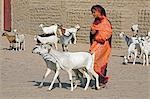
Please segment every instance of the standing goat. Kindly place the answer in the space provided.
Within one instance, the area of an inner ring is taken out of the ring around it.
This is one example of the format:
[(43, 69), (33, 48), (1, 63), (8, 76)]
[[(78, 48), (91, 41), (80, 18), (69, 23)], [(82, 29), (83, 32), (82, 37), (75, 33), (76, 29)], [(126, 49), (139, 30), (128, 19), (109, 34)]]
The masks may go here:
[(14, 49), (14, 44), (16, 43), (16, 39), (15, 35), (10, 35), (6, 32), (5, 31), (2, 35), (2, 36), (6, 36), (6, 37), (8, 40), (10, 44), (9, 49)]
[(76, 44), (77, 40), (76, 36), (77, 32), (80, 28), (79, 24), (77, 24), (72, 28), (70, 28), (68, 29), (61, 26), (63, 25), (59, 26), (60, 31), (60, 35), (64, 35), (69, 36), (71, 32), (73, 35), (74, 36), (72, 36), (74, 40), (73, 43), (74, 44)]
[(124, 38), (124, 40), (126, 43), (128, 47), (129, 47), (131, 43), (138, 43), (138, 41), (137, 37), (130, 37), (124, 34), (126, 33), (122, 32), (121, 31), (120, 36), (123, 40)]
[(50, 44), (55, 45), (53, 46), (57, 49), (56, 50), (58, 49), (57, 45), (58, 41), (58, 37), (55, 35), (41, 36), (43, 35), (35, 35), (34, 38), (35, 41), (37, 41), (37, 43), (46, 44)]
[(41, 27), (44, 33), (47, 34), (53, 34), (54, 32), (55, 36), (57, 36), (57, 34), (58, 24), (56, 24), (46, 27), (43, 26), (43, 24), (40, 24), (39, 27)]
[(15, 35), (16, 41), (16, 49), (18, 46), (19, 50), (18, 48), (19, 52), (21, 50), (25, 50), (25, 35), (23, 34), (17, 34)]
[(146, 64), (148, 67), (149, 63), (149, 59), (148, 59), (150, 51), (150, 41), (147, 40), (149, 39), (141, 39), (140, 42), (141, 52), (142, 50), (141, 55), (143, 55), (143, 66), (145, 65), (145, 61), (146, 59)]
[[(5, 31), (2, 35), (2, 36), (6, 36), (10, 44), (9, 50), (10, 49), (14, 49), (12, 50), (16, 49), (16, 52), (18, 48), (19, 52), (21, 50), (25, 50), (25, 38), (24, 34), (18, 35), (20, 34), (10, 35), (6, 32)], [(22, 49), (22, 44), (24, 44), (23, 48)], [(13, 45), (16, 44), (16, 46)]]
[(64, 51), (68, 51), (68, 45), (71, 40), (73, 36), (72, 32), (71, 34), (70, 32), (69, 36), (64, 35), (60, 36), (60, 42), (62, 45), (63, 52)]

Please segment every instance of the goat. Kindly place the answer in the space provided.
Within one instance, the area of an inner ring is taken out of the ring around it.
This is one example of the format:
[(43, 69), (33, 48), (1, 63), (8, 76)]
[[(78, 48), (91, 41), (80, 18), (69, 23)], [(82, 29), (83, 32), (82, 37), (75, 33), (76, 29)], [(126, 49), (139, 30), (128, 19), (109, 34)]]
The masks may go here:
[(131, 38), (124, 34), (124, 32), (121, 32), (120, 35), (121, 38), (124, 39), (128, 47), (129, 47), (132, 42), (133, 42)]
[(60, 42), (62, 45), (63, 52), (64, 51), (68, 51), (68, 45), (73, 36), (73, 34), (71, 32), (69, 36), (64, 35), (60, 36)]
[(9, 49), (14, 49), (14, 43), (16, 43), (16, 39), (15, 35), (10, 35), (6, 32), (5, 31), (2, 35), (2, 36), (6, 36), (6, 37), (8, 40), (10, 44)]
[(74, 36), (72, 36), (74, 40), (73, 43), (74, 44), (76, 44), (77, 40), (76, 38), (76, 34), (77, 32), (80, 28), (79, 24), (77, 24), (72, 28), (70, 28), (68, 29), (61, 26), (63, 25), (59, 26), (60, 32), (59, 30), (60, 34), (60, 35), (64, 35), (69, 36), (71, 32), (73, 35)]
[[(50, 55), (52, 55), (59, 67), (56, 71), (56, 73), (52, 82), (53, 82), (55, 81), (57, 77), (60, 73), (60, 69), (62, 69), (68, 72), (70, 81), (71, 81), (71, 90), (72, 92), (74, 88), (73, 87), (72, 72), (71, 73), (72, 69), (81, 69), (83, 70), (85, 75), (87, 79), (86, 85), (84, 89), (85, 90), (87, 90), (88, 86), (89, 86), (90, 80), (91, 79), (89, 73), (93, 73), (92, 74), (96, 79), (96, 88), (99, 89), (100, 89), (99, 85), (98, 74), (94, 71), (93, 66), (94, 68), (94, 58), (95, 54), (90, 55), (92, 54), (88, 53), (89, 52), (60, 52), (56, 50), (55, 50), (50, 47), (48, 51)], [(53, 85), (53, 83), (51, 83), (50, 88), (49, 86), (49, 90), (51, 90)]]
[[(34, 48), (33, 47), (32, 53), (41, 55), (43, 58), (47, 66), (46, 72), (43, 77), (42, 81), (39, 86), (39, 88), (42, 88), (43, 86), (43, 84), (45, 80), (52, 70), (53, 71), (56, 73), (56, 71), (57, 67), (55, 63), (56, 63), (54, 59), (50, 57), (50, 55), (46, 52), (44, 50), (43, 51), (41, 47), (37, 46)], [(59, 76), (57, 77), (59, 84), (60, 89), (62, 86), (62, 84), (61, 84)]]
[(57, 45), (58, 41), (58, 37), (56, 35), (44, 36), (39, 35), (35, 35), (34, 38), (35, 41), (37, 41), (37, 43), (46, 44), (54, 44), (54, 46), (56, 49), (57, 50), (58, 49)]
[(150, 52), (150, 40), (149, 42), (146, 38), (145, 40), (141, 39), (140, 41), (140, 45), (142, 52), (141, 56), (142, 54), (143, 56), (143, 66), (145, 65), (145, 61), (146, 59), (146, 63), (147, 67), (149, 63), (148, 60), (148, 56)]
[[(25, 50), (25, 35), (24, 34), (16, 34), (15, 37), (16, 38), (16, 48), (18, 43), (18, 48), (19, 48), (18, 50)], [(22, 46), (22, 44), (24, 45)], [(16, 50), (17, 50), (17, 49)]]
[[(57, 64), (55, 59), (53, 58), (51, 54), (48, 53), (48, 51), (47, 47), (41, 46), (35, 46), (37, 47), (33, 48), (32, 53), (41, 55), (46, 63), (47, 67), (47, 69), (45, 75), (43, 77), (42, 81), (39, 86), (40, 89), (42, 87), (45, 80), (48, 75), (50, 74), (51, 70), (55, 72), (56, 73), (57, 73), (57, 69), (60, 69), (60, 65), (59, 67), (58, 64)], [(80, 71), (76, 69), (72, 70), (76, 73), (75, 74), (78, 78), (83, 77), (82, 73)], [(59, 82), (59, 87), (62, 87), (59, 76), (57, 78)], [(55, 80), (53, 78), (53, 80), (51, 84), (52, 86)], [(76, 84), (74, 88), (78, 87), (77, 86), (77, 84)], [(83, 79), (81, 79), (82, 81), (83, 83)], [(56, 77), (57, 76), (53, 77), (56, 78)]]
[(134, 58), (133, 65), (135, 65), (136, 57), (137, 59), (138, 52), (141, 52), (140, 44), (138, 43), (131, 43), (128, 49), (128, 58), (127, 56), (128, 60), (130, 59), (130, 55), (133, 54), (134, 54)]
[(56, 37), (57, 35), (57, 30), (59, 25), (57, 24), (52, 25), (47, 27), (44, 27), (42, 23), (41, 25), (40, 23), (39, 28), (40, 26), (45, 34), (50, 34), (54, 33), (55, 35)]

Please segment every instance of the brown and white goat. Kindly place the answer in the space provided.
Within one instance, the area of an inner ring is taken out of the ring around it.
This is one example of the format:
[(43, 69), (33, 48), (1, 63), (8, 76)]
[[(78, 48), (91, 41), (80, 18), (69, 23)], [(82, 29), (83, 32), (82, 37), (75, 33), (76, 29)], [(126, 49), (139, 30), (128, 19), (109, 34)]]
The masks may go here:
[(15, 35), (10, 35), (6, 32), (5, 31), (2, 35), (2, 36), (6, 36), (6, 37), (8, 40), (10, 44), (9, 49), (12, 49), (10, 50), (14, 49), (14, 43), (16, 43), (16, 39)]
[[(8, 40), (10, 44), (10, 45), (9, 49), (12, 50), (16, 49), (17, 52), (17, 48), (19, 51), (21, 50), (25, 50), (25, 38), (24, 34), (21, 34), (11, 35), (6, 32), (5, 31), (2, 35), (2, 36), (6, 36), (6, 37)], [(24, 44), (24, 45), (22, 49), (22, 44)], [(16, 44), (16, 46), (13, 45)], [(19, 47), (19, 50), (18, 48)]]

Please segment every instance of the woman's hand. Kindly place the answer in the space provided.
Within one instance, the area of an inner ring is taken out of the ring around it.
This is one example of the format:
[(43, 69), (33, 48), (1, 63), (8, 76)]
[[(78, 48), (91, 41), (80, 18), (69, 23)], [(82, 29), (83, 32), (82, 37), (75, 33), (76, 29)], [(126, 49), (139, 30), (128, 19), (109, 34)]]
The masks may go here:
[(96, 34), (96, 30), (91, 30), (91, 34)]

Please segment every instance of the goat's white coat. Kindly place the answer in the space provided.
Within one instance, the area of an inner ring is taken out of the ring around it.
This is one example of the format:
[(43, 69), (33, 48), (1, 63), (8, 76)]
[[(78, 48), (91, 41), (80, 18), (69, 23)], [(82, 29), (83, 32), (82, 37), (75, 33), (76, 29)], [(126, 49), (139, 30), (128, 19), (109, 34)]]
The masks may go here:
[[(51, 90), (53, 86), (54, 82), (60, 73), (60, 69), (62, 69), (68, 72), (70, 81), (71, 81), (71, 90), (72, 92), (74, 88), (73, 87), (72, 71), (71, 73), (72, 69), (83, 69), (84, 71), (84, 73), (87, 79), (87, 82), (85, 87), (84, 90), (87, 90), (88, 86), (89, 86), (90, 80), (91, 79), (88, 73), (89, 73), (89, 72), (93, 74), (93, 75), (96, 79), (96, 85), (97, 89), (101, 88), (99, 87), (98, 74), (94, 71), (93, 67), (94, 61), (94, 53), (92, 56), (90, 53), (86, 52), (73, 52), (75, 53), (67, 52), (60, 52), (51, 48), (50, 47), (50, 51), (49, 54), (55, 59), (57, 66), (56, 64), (57, 68), (56, 66), (56, 72), (52, 82), (49, 88), (49, 90)], [(41, 48), (43, 49), (42, 53), (48, 52), (48, 50), (43, 47)], [(84, 69), (85, 67), (87, 70), (87, 71)]]
[(35, 35), (34, 38), (35, 41), (39, 40), (42, 44), (54, 44), (55, 48), (58, 49), (57, 45), (58, 43), (58, 37), (54, 35), (46, 37), (42, 37), (38, 35)]
[[(39, 46), (38, 45), (36, 49), (36, 46), (32, 51), (32, 53), (39, 54), (41, 55), (46, 63), (47, 67), (46, 72), (43, 77), (42, 81), (39, 86), (40, 89), (42, 87), (45, 80), (52, 70), (53, 71), (56, 73), (56, 69), (60, 67), (58, 67), (56, 66), (56, 62), (53, 58), (52, 56), (51, 58), (49, 54), (48, 54), (46, 49), (43, 49)], [(59, 84), (60, 89), (62, 86), (62, 84), (61, 84), (59, 76), (57, 77)]]
[[(98, 75), (94, 70), (93, 68), (94, 64), (94, 53), (92, 56), (90, 53), (86, 52), (73, 52), (75, 53), (71, 52), (73, 53), (69, 52), (61, 52), (54, 50), (51, 48), (49, 53), (54, 57), (59, 65), (62, 69), (67, 71), (69, 75), (69, 78), (71, 82), (71, 91), (73, 91), (73, 87), (72, 72), (71, 73), (72, 69), (79, 69), (83, 68), (81, 69), (86, 68), (87, 70), (88, 71), (84, 71), (84, 73), (87, 79), (87, 82), (85, 87), (84, 90), (87, 90), (88, 86), (89, 86), (90, 80), (91, 79), (88, 73), (90, 72), (96, 79), (96, 85), (97, 89), (101, 88), (99, 86)], [(57, 78), (58, 74), (59, 76), (60, 70), (58, 70), (56, 76)], [(49, 89), (50, 91), (52, 88), (52, 86), (50, 86)]]
[[(19, 48), (19, 52), (21, 50), (25, 50), (25, 35), (23, 34), (17, 34), (15, 35), (16, 39), (16, 51), (17, 49), (17, 45)], [(23, 47), (22, 45), (23, 43)]]
[[(149, 58), (148, 60), (149, 57), (148, 56), (150, 52), (150, 42), (146, 40), (140, 42), (140, 46), (142, 51), (143, 59), (143, 67), (146, 63), (147, 67), (149, 64)], [(145, 61), (146, 61), (146, 62), (145, 63)]]
[(56, 36), (57, 36), (57, 32), (58, 26), (57, 24), (52, 25), (48, 27), (44, 27), (42, 23), (41, 25), (40, 23), (39, 28), (40, 26), (45, 34), (50, 34), (54, 33), (55, 35)]

